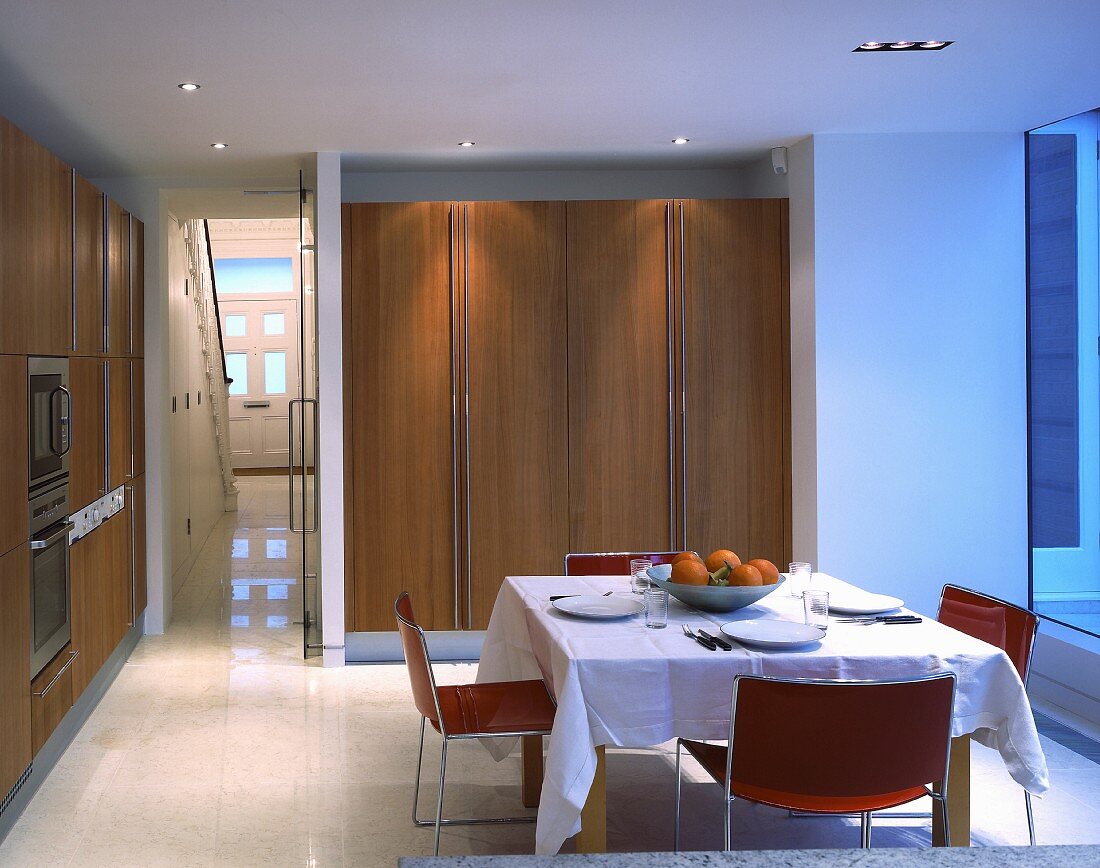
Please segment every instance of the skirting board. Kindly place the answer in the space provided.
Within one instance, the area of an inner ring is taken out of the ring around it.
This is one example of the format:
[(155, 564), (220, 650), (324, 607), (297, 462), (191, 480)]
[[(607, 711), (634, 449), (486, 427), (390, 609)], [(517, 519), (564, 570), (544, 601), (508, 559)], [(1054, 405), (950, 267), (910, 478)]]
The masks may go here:
[[(404, 660), (399, 634), (394, 632), (350, 632), (345, 635), (345, 660), (346, 664), (400, 662)], [(426, 633), (429, 654), (434, 662), (466, 662), (479, 660), (485, 637), (484, 631), (432, 631)]]
[(4, 840), (35, 794), (62, 756), (116, 678), (143, 634), (145, 616), (143, 612), (120, 643), (34, 758), (32, 770), (27, 780), (0, 817), (0, 843)]

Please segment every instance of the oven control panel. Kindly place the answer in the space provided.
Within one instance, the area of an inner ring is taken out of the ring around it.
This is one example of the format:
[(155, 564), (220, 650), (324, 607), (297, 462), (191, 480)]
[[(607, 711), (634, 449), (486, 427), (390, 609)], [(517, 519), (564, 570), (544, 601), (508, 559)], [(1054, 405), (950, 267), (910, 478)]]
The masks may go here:
[(125, 508), (125, 486), (120, 486), (69, 517), (73, 527), (69, 535), (70, 544), (91, 532), (108, 519)]

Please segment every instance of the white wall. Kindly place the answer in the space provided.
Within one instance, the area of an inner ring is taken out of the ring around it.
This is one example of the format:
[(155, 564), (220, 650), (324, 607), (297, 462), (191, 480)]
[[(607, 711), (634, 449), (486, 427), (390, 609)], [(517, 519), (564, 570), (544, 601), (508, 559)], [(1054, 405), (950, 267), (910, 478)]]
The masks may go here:
[[(816, 423), (816, 557), (819, 568), (877, 590), (897, 594), (917, 609), (934, 614), (941, 585), (947, 580), (970, 585), (1014, 602), (1027, 603), (1026, 411), (1025, 398), (1025, 257), (1022, 135), (997, 133), (974, 135), (820, 135), (797, 153), (791, 176), (792, 217), (813, 210), (813, 233), (791, 231), (804, 249), (792, 250), (792, 283), (805, 293), (808, 266), (813, 275), (813, 306), (792, 304), (792, 340), (802, 342), (812, 313), (816, 384), (815, 407), (803, 390), (794, 408), (794, 423)], [(808, 159), (812, 162), (812, 185), (792, 173)]]
[(517, 201), (530, 200), (672, 198), (741, 198), (745, 196), (742, 172), (738, 169), (706, 169), (702, 170), (598, 170), (426, 172), (345, 172), (342, 176), (342, 202), (386, 201), (507, 200)]

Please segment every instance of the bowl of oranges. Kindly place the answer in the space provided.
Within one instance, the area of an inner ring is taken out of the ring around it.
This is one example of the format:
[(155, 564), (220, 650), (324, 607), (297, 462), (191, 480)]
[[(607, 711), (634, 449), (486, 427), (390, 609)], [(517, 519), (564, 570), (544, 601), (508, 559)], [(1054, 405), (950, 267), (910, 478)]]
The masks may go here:
[(765, 559), (758, 558), (742, 563), (738, 555), (728, 549), (719, 549), (702, 559), (696, 552), (681, 552), (670, 563), (649, 568), (648, 575), (653, 583), (690, 607), (703, 611), (718, 613), (732, 612), (757, 602), (783, 584), (785, 579), (774, 564)]

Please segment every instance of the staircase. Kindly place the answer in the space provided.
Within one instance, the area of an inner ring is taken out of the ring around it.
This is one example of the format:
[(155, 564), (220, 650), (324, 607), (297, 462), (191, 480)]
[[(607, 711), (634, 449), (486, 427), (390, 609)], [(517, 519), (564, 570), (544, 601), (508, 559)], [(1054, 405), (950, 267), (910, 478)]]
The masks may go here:
[(207, 391), (212, 413), (225, 501), (225, 511), (232, 512), (237, 510), (238, 491), (231, 461), (229, 433), (228, 386), (226, 381), (224, 357), (208, 237), (204, 220), (181, 221), (184, 235), (192, 286), (194, 290), (190, 295), (197, 308), (199, 328)]

